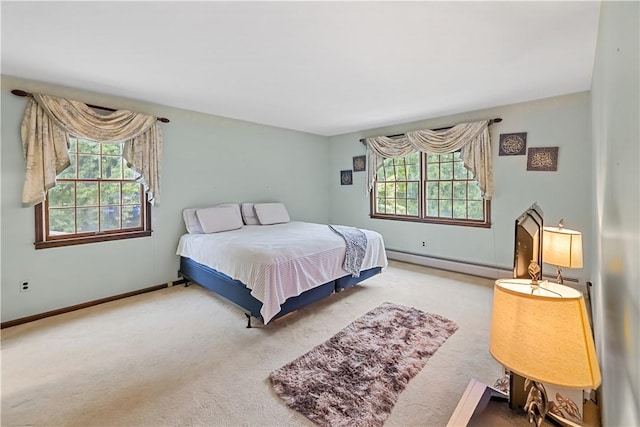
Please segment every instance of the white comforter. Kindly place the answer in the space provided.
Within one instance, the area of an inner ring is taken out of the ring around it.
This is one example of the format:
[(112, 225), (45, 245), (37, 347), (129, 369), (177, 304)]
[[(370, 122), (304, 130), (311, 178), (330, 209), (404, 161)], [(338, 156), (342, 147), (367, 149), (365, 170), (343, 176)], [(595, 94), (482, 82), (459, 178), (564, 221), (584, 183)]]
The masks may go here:
[[(181, 236), (176, 255), (184, 256), (218, 271), (247, 285), (254, 297), (263, 303), (261, 314), (265, 323), (272, 319), (280, 310), (280, 306), (287, 298), (298, 295), (307, 290), (349, 274), (342, 268), (345, 254), (345, 243), (343, 238), (331, 230), (328, 225), (293, 221), (288, 223), (271, 225), (249, 225), (237, 230), (208, 234), (186, 234)], [(377, 232), (369, 230), (361, 230), (366, 234), (368, 243), (361, 270), (377, 267), (387, 268), (387, 260), (382, 236)]]

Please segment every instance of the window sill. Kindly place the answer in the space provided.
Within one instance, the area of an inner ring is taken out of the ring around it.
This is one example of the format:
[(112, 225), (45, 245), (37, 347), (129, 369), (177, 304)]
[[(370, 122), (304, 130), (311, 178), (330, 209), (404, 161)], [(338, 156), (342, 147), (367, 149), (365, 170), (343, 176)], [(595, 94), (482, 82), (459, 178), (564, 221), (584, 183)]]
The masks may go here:
[(436, 220), (434, 219), (425, 219), (414, 217), (403, 217), (389, 216), (377, 214), (375, 215), (370, 215), (370, 219), (377, 219), (399, 221), (419, 223), (432, 224), (448, 225), (468, 227), (487, 228), (491, 228), (492, 224), (490, 222), (476, 221), (460, 221), (445, 219)]
[(35, 242), (34, 245), (36, 250), (41, 249), (78, 245), (109, 241), (120, 240), (135, 238), (147, 237), (151, 236), (152, 232), (150, 229), (145, 231), (128, 232), (122, 233), (106, 234), (66, 239), (58, 239), (46, 241)]

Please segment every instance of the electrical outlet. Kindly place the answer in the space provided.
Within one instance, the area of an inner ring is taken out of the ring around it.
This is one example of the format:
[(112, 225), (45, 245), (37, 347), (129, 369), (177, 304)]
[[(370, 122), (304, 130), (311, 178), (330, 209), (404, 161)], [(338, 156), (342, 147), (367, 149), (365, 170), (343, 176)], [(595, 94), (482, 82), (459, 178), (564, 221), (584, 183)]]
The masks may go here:
[(30, 290), (30, 286), (29, 282), (25, 280), (20, 282), (20, 292), (27, 292)]
[(422, 244), (423, 247), (425, 247), (425, 241), (423, 241)]

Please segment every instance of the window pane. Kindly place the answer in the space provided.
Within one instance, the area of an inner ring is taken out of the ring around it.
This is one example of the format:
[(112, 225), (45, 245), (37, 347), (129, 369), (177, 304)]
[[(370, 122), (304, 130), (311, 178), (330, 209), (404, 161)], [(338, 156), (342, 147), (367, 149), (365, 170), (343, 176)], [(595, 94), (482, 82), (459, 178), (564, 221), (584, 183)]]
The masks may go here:
[(466, 200), (454, 200), (453, 203), (453, 217), (455, 218), (464, 219), (468, 216), (466, 211), (467, 205)]
[(378, 198), (382, 198), (386, 197), (386, 193), (385, 188), (386, 188), (386, 184), (382, 183), (377, 183), (376, 186), (376, 194)]
[(403, 183), (397, 183), (396, 186), (396, 198), (406, 198), (407, 187), (406, 183), (402, 182)]
[(452, 202), (449, 200), (442, 200), (440, 201), (440, 205), (439, 216), (442, 217), (448, 217), (448, 218), (452, 217)]
[(382, 213), (382, 214), (386, 213), (385, 204), (385, 199), (383, 198), (378, 198), (377, 201), (376, 208), (376, 212), (378, 213)]
[(437, 163), (433, 163), (435, 164), (428, 164), (427, 169), (427, 179), (430, 180), (438, 180), (440, 175), (439, 168), (439, 164)]
[(387, 197), (391, 197), (391, 198), (395, 197), (396, 191), (396, 184), (394, 183), (387, 183), (386, 186), (387, 193)]
[[(78, 232), (97, 232), (99, 228), (98, 218), (99, 210), (96, 206), (91, 208), (78, 208), (77, 212)], [(97, 188), (96, 193), (97, 195)]]
[(407, 197), (411, 199), (418, 199), (418, 183), (416, 182), (410, 182), (408, 183), (407, 184)]
[(452, 182), (450, 181), (440, 181), (439, 184), (439, 198), (442, 199), (452, 199)]
[(401, 165), (396, 168), (397, 174), (396, 180), (406, 180), (407, 178), (406, 167), (403, 165)]
[(69, 153), (76, 153), (77, 151), (77, 139), (72, 137), (71, 136), (68, 140)]
[(456, 199), (466, 199), (466, 194), (467, 184), (466, 180), (461, 182), (454, 182), (453, 185), (453, 198)]
[(472, 181), (468, 183), (468, 199), (473, 200), (482, 200), (482, 196), (478, 183), (474, 181)]
[(430, 216), (437, 217), (438, 215), (438, 200), (429, 200), (427, 203), (427, 215)]
[(468, 215), (469, 219), (479, 220), (483, 220), (484, 219), (483, 210), (483, 205), (484, 205), (483, 201), (472, 201), (468, 202), (469, 213)]
[(103, 155), (116, 155), (120, 156), (122, 153), (122, 143), (102, 143), (102, 151)]
[(122, 157), (116, 156), (102, 156), (102, 179), (122, 179)]
[(407, 203), (406, 199), (400, 199), (396, 201), (396, 203), (395, 210), (397, 215), (406, 215), (407, 211)]
[(452, 161), (454, 157), (453, 154), (454, 153), (446, 153), (440, 155), (440, 161), (443, 162)]
[(48, 198), (50, 208), (63, 207), (74, 206), (75, 202), (75, 186), (73, 182), (58, 182), (57, 185), (48, 191)]
[(120, 206), (109, 206), (101, 208), (101, 215), (100, 219), (101, 225), (101, 230), (110, 230), (117, 229), (121, 228), (120, 223)]
[(385, 180), (389, 181), (390, 180), (395, 180), (395, 173), (393, 164), (389, 164), (391, 165), (385, 166)]
[(407, 202), (407, 211), (408, 215), (417, 216), (419, 215), (419, 209), (418, 200), (416, 199), (409, 199)]
[(385, 202), (385, 209), (387, 214), (395, 214), (395, 199), (386, 199)]
[(71, 234), (75, 233), (75, 208), (64, 208), (62, 209), (49, 209), (49, 234), (52, 235)]
[(92, 155), (78, 155), (78, 179), (100, 179), (100, 156)]
[(109, 205), (120, 204), (120, 182), (116, 183), (100, 182), (100, 199), (101, 205)]
[(466, 180), (468, 177), (467, 170), (463, 162), (459, 161), (461, 162), (455, 162), (454, 165), (454, 179), (459, 180)]
[(419, 164), (412, 164), (407, 166), (407, 179), (410, 180), (418, 181), (420, 178), (420, 173)]
[(77, 148), (79, 153), (96, 154), (100, 154), (100, 143), (86, 140), (82, 139), (77, 139)]
[(69, 155), (71, 164), (69, 167), (59, 174), (57, 176), (58, 179), (72, 179), (76, 178), (76, 169), (77, 157), (74, 153)]
[(122, 228), (131, 228), (140, 227), (141, 225), (140, 206), (124, 206), (123, 209), (123, 213), (122, 215), (123, 219), (122, 224)]
[(440, 168), (440, 179), (443, 180), (452, 180), (453, 178), (453, 163), (449, 162), (445, 162), (447, 163), (441, 163)]
[(427, 185), (427, 200), (437, 200), (439, 192), (438, 193), (439, 183), (437, 182), (428, 182)]
[(122, 183), (122, 204), (140, 204), (140, 197), (141, 185), (137, 183)]
[(427, 162), (430, 163), (438, 163), (440, 160), (440, 156), (437, 154), (428, 154), (427, 157)]
[(98, 206), (98, 186), (97, 182), (77, 182), (77, 206)]

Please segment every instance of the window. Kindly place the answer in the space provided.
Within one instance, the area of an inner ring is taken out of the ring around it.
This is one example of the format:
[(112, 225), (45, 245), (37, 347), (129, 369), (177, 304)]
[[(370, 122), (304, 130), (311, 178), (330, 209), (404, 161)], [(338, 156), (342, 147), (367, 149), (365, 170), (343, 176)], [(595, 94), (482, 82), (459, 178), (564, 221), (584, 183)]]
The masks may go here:
[(480, 227), (490, 227), (490, 201), (484, 199), (478, 184), (473, 178), (471, 173), (465, 168), (459, 152), (443, 154), (415, 153), (402, 158), (385, 159), (383, 164), (377, 171), (371, 198), (371, 217), (376, 218)]
[(123, 143), (101, 143), (83, 139), (69, 138), (69, 154), (71, 165), (57, 176), (55, 187), (49, 190), (45, 202), (36, 206), (36, 249), (138, 237), (151, 236), (150, 205), (146, 199), (143, 185), (135, 180), (140, 176), (127, 166), (122, 156)]

